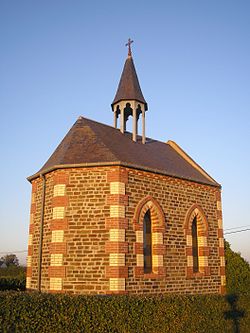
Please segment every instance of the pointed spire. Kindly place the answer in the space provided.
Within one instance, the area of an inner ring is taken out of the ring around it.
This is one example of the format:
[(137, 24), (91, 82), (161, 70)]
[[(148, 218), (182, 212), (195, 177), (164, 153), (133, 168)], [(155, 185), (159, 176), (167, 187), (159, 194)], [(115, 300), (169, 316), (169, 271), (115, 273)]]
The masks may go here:
[(133, 60), (132, 55), (131, 49), (131, 45), (133, 42), (129, 37), (127, 45), (128, 47), (128, 56), (125, 63), (118, 87), (113, 103), (111, 104), (114, 115), (114, 127), (117, 128), (117, 120), (120, 115), (120, 130), (123, 134), (126, 130), (126, 123), (130, 115), (133, 117), (133, 141), (137, 142), (138, 122), (141, 113), (142, 115), (142, 143), (145, 143), (145, 111), (147, 111), (147, 104), (143, 96), (140, 86)]
[(132, 56), (131, 49), (131, 45), (133, 41), (129, 38), (128, 43), (125, 45), (128, 46), (128, 57), (126, 60), (120, 80), (116, 94), (113, 102), (111, 106), (112, 106), (112, 110), (114, 110), (114, 104), (118, 103), (120, 101), (134, 100), (143, 104), (146, 112), (147, 108), (147, 104), (144, 98), (142, 93), (137, 75)]

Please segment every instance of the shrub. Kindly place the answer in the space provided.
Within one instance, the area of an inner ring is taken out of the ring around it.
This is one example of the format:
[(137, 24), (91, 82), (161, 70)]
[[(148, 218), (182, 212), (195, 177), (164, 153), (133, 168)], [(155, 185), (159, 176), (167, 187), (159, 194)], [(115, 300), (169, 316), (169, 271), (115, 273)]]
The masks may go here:
[(250, 293), (250, 265), (240, 254), (235, 252), (230, 248), (230, 244), (225, 240), (225, 248), (226, 270), (226, 285), (228, 293)]
[(0, 291), (9, 290), (16, 290), (24, 291), (25, 289), (26, 279), (24, 278), (17, 278), (4, 277), (0, 278)]
[(0, 277), (9, 277), (20, 278), (25, 278), (26, 274), (26, 268), (22, 266), (9, 265), (11, 266), (3, 268), (1, 266), (0, 271)]
[(12, 265), (11, 266), (4, 268), (0, 268), (0, 289), (1, 291), (6, 290), (25, 290), (25, 278), (26, 280), (25, 273), (25, 268)]
[(112, 296), (73, 296), (58, 294), (57, 295), (19, 292), (0, 292), (0, 326), (4, 332), (56, 332), (91, 332), (106, 333), (110, 332), (119, 333), (162, 333), (166, 332), (177, 333), (195, 333), (235, 332), (248, 333), (250, 325), (250, 301), (249, 294), (243, 294), (238, 297), (226, 297), (218, 295), (199, 295), (191, 296), (170, 295), (159, 297)]

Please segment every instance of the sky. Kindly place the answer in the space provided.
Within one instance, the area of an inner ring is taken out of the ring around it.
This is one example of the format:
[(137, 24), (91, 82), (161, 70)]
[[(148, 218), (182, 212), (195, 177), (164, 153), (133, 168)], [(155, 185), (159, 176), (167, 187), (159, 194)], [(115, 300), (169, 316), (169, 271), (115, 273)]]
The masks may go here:
[[(225, 233), (250, 228), (249, 201), (250, 177), (250, 129), (250, 2), (242, 0), (167, 0), (85, 1), (47, 0), (39, 1), (1, 0), (0, 5), (0, 135), (1, 152), (0, 256), (7, 252), (15, 252), (23, 263), (26, 255), (28, 234), (31, 185), (25, 178), (36, 173), (49, 157), (80, 115), (112, 126), (113, 118), (110, 105), (113, 100), (127, 54), (126, 43), (129, 37), (133, 39), (133, 56), (141, 87), (149, 109), (146, 115), (146, 135), (162, 141), (174, 140), (200, 165), (222, 185), (223, 218)], [(241, 253), (250, 262), (250, 230), (242, 232), (225, 235), (233, 250)]]

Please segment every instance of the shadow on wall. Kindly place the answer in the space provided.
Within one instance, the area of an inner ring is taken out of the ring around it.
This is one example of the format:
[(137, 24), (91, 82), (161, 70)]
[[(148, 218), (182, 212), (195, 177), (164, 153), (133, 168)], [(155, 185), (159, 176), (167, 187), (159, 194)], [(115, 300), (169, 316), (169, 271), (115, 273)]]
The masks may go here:
[(237, 309), (237, 306), (238, 296), (234, 294), (230, 294), (225, 297), (231, 308), (230, 310), (225, 312), (224, 315), (225, 319), (228, 320), (232, 320), (233, 322), (233, 332), (236, 333), (240, 333), (240, 319), (244, 317), (245, 316), (245, 312), (246, 311)]

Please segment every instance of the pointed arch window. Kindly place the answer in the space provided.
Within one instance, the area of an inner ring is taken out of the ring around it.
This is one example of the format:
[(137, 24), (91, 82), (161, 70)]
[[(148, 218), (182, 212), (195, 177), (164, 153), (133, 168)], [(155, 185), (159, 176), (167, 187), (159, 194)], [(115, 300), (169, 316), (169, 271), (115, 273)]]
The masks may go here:
[(207, 219), (202, 209), (199, 205), (195, 204), (191, 206), (186, 215), (184, 226), (184, 229), (186, 240), (187, 271), (187, 278), (202, 276), (206, 276), (210, 275), (210, 268), (208, 264), (209, 253), (208, 240), (208, 224)]
[(193, 272), (195, 273), (199, 271), (199, 264), (198, 247), (198, 242), (197, 225), (197, 220), (196, 216), (195, 216), (192, 223), (192, 247), (193, 265)]
[(152, 230), (151, 221), (150, 210), (148, 210), (145, 215), (143, 221), (143, 245), (144, 265), (144, 273), (151, 273), (152, 271)]
[(165, 221), (165, 215), (159, 203), (151, 196), (147, 196), (140, 201), (136, 207), (133, 221), (136, 239), (134, 246), (134, 252), (136, 255), (136, 265), (134, 271), (136, 277), (153, 278), (163, 278), (165, 275), (164, 259), (165, 249), (164, 241)]

